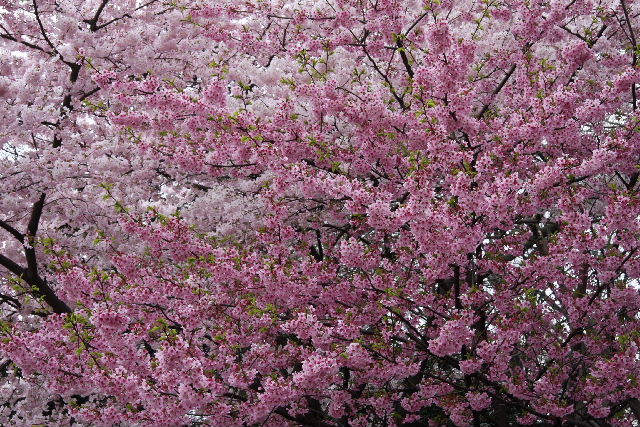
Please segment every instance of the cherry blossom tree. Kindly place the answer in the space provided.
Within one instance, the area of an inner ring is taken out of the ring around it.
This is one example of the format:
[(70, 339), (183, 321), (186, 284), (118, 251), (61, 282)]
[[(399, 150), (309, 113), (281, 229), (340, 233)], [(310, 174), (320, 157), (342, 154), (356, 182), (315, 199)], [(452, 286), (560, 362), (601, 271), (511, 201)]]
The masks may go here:
[(0, 377), (0, 424), (80, 426), (303, 426), (326, 427), (454, 425), (635, 426), (640, 422), (640, 217), (639, 2), (631, 0), (294, 0), (0, 0)]

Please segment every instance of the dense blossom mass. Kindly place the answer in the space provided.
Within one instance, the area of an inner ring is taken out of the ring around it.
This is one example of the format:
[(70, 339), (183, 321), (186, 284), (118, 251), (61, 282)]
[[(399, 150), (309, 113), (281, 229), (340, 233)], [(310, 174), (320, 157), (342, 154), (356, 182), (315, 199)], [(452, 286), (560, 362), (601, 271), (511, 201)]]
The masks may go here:
[(7, 426), (308, 426), (313, 427), (454, 426), (637, 426), (640, 421), (640, 63), (640, 0), (0, 0), (0, 424)]

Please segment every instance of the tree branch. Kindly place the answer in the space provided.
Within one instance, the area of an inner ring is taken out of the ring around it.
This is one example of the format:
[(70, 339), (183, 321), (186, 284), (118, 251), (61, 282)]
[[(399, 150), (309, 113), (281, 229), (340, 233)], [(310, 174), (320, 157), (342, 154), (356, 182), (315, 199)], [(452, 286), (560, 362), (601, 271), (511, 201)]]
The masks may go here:
[(24, 268), (7, 257), (1, 254), (0, 255), (0, 265), (4, 267), (12, 273), (17, 276), (22, 277), (25, 272)]
[(26, 41), (17, 39), (15, 36), (11, 35), (5, 27), (0, 24), (0, 28), (6, 33), (4, 34), (0, 34), (0, 38), (2, 38), (21, 44), (25, 46), (42, 52), (48, 55), (52, 55), (52, 52), (49, 52), (37, 45)]
[[(633, 50), (632, 53), (632, 67), (636, 68), (637, 62), (637, 55), (638, 47), (637, 42), (633, 28), (631, 22), (629, 14), (628, 9), (624, 0), (621, 0), (621, 4), (625, 18), (627, 26), (629, 30), (629, 37), (631, 41)], [(636, 86), (635, 82), (631, 82), (632, 102), (634, 112), (637, 108), (637, 99)]]
[(31, 286), (30, 292), (38, 297), (42, 297), (45, 303), (50, 306), (55, 313), (72, 313), (71, 309), (66, 303), (59, 299), (53, 290), (43, 278), (38, 274), (38, 270), (35, 247), (35, 236), (39, 226), (39, 222), (42, 214), (46, 195), (43, 193), (33, 206), (31, 216), (27, 227), (26, 240), (24, 250), (25, 257), (27, 262), (26, 269), (4, 255), (0, 254), (0, 265), (4, 267), (12, 273), (17, 276)]
[[(514, 72), (516, 68), (516, 64), (513, 64), (501, 81), (492, 93), (492, 96), (496, 96), (503, 88), (506, 84)], [(488, 110), (490, 106), (490, 103), (484, 105), (476, 117), (477, 119), (481, 119)]]
[(397, 44), (399, 53), (406, 70), (410, 78), (414, 78), (414, 73), (411, 66), (408, 58), (406, 54), (404, 46), (402, 41), (398, 37)]
[(2, 228), (14, 236), (19, 242), (24, 243), (24, 240), (25, 236), (9, 224), (6, 222), (2, 220), (0, 220), (0, 228)]
[[(96, 25), (95, 30), (91, 30), (93, 31), (97, 31), (125, 18), (129, 18), (133, 17), (128, 13), (126, 13), (118, 17), (114, 18), (101, 25)], [(135, 12), (148, 6), (154, 3), (156, 3), (160, 0), (152, 0), (150, 1), (137, 7), (132, 11)]]
[(56, 54), (60, 55), (60, 56), (64, 63), (64, 60), (55, 46), (49, 38), (47, 34), (43, 24), (41, 20), (36, 0), (33, 0), (32, 5), (33, 3), (35, 17), (39, 27), (41, 33), (44, 39), (49, 46)]
[(99, 18), (105, 7), (109, 1), (110, 0), (103, 0), (97, 9), (93, 17), (89, 20), (82, 21), (90, 25), (90, 31), (94, 32), (98, 30), (97, 21), (98, 23)]

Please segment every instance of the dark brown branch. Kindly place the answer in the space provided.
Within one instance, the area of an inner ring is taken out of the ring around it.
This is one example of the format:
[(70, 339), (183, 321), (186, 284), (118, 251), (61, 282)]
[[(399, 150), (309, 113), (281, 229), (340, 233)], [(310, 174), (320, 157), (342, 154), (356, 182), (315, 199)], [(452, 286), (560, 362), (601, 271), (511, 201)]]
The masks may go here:
[[(516, 64), (513, 64), (507, 72), (501, 81), (492, 93), (492, 96), (496, 96), (503, 88), (506, 84), (514, 72), (516, 68)], [(488, 110), (490, 106), (489, 102), (488, 104), (484, 104), (482, 108), (475, 118), (481, 119)]]
[(630, 191), (635, 186), (638, 181), (639, 176), (640, 178), (640, 173), (636, 173), (638, 172), (634, 173), (630, 176), (630, 179), (626, 187)]
[(72, 311), (70, 307), (63, 301), (59, 298), (45, 280), (40, 277), (37, 273), (33, 274), (30, 270), (27, 270), (24, 275), (23, 279), (34, 288), (32, 291), (37, 297), (42, 297), (45, 303), (50, 306), (54, 313), (60, 314), (71, 313)]
[(405, 32), (405, 36), (409, 34), (422, 20), (423, 19), (431, 13), (431, 11), (426, 11), (428, 12), (424, 12), (421, 16), (420, 15), (417, 19)]
[[(637, 55), (638, 47), (637, 42), (633, 28), (631, 24), (631, 20), (629, 14), (628, 9), (624, 0), (621, 0), (621, 4), (625, 18), (627, 26), (629, 30), (629, 37), (631, 41), (633, 50), (632, 51), (632, 66), (635, 68), (637, 64)], [(636, 86), (635, 82), (631, 82), (632, 102), (634, 112), (637, 108), (637, 99)]]
[(577, 32), (573, 31), (565, 25), (561, 25), (560, 28), (564, 30), (570, 34), (578, 38), (583, 41), (589, 45), (591, 44), (590, 40), (586, 37)]
[[(104, 28), (114, 23), (126, 18), (130, 18), (132, 17), (129, 13), (125, 13), (119, 17), (114, 18), (100, 25), (96, 25), (94, 32)], [(132, 11), (135, 12), (148, 6), (154, 3), (156, 3), (160, 0), (152, 0), (140, 6), (139, 6)]]
[(42, 52), (48, 55), (52, 55), (52, 53), (47, 51), (41, 47), (35, 44), (22, 40), (17, 39), (17, 38), (10, 34), (8, 30), (3, 26), (0, 23), (0, 28), (6, 33), (4, 34), (0, 34), (0, 38), (3, 38), (23, 45), (32, 49), (34, 49)]
[(414, 78), (414, 73), (411, 66), (408, 58), (406, 54), (404, 46), (402, 41), (398, 38), (397, 42), (398, 50), (400, 54), (403, 63), (408, 74), (410, 78)]
[(42, 193), (39, 198), (34, 204), (32, 208), (32, 212), (31, 217), (28, 224), (27, 231), (28, 235), (34, 236), (37, 232), (44, 205), (45, 197), (46, 199), (46, 194)]
[(407, 109), (406, 105), (403, 99), (397, 94), (395, 89), (392, 83), (389, 79), (387, 75), (380, 70), (379, 66), (373, 58), (369, 53), (366, 47), (366, 39), (369, 33), (366, 29), (362, 41), (358, 40), (362, 45), (363, 51), (369, 60), (372, 65), (374, 69), (383, 79), (388, 85), (391, 93), (401, 107), (403, 111)]
[(100, 90), (100, 87), (95, 87), (95, 88), (83, 94), (79, 97), (79, 101), (82, 101), (86, 99), (94, 94)]
[(57, 313), (70, 313), (72, 310), (61, 300), (57, 296), (53, 290), (42, 277), (38, 274), (38, 268), (35, 247), (35, 237), (37, 233), (45, 202), (46, 194), (42, 193), (39, 199), (33, 205), (30, 219), (27, 228), (28, 245), (24, 249), (25, 256), (27, 263), (24, 278), (30, 285), (35, 286), (37, 295), (42, 296), (45, 302)]
[(37, 233), (46, 195), (43, 193), (33, 206), (31, 216), (28, 223), (26, 236), (27, 240), (24, 251), (25, 256), (27, 263), (27, 269), (33, 274), (37, 275), (37, 262), (35, 248), (35, 237)]
[(453, 270), (454, 274), (453, 282), (454, 292), (454, 303), (456, 309), (462, 309), (462, 305), (460, 295), (460, 267), (457, 265), (452, 265)]
[(0, 254), (0, 265), (4, 267), (12, 273), (24, 281), (31, 287), (30, 291), (34, 296), (43, 298), (44, 302), (50, 306), (55, 313), (71, 313), (72, 311), (68, 305), (58, 298), (54, 291), (42, 277), (38, 273), (36, 254), (34, 246), (35, 244), (35, 236), (37, 232), (44, 205), (46, 195), (43, 193), (38, 200), (33, 204), (32, 213), (27, 228), (25, 247), (24, 251), (27, 264), (26, 269), (4, 255)]
[(561, 25), (560, 28), (564, 30), (570, 34), (578, 38), (586, 43), (591, 49), (595, 44), (601, 37), (608, 26), (604, 24), (597, 33), (594, 38), (588, 38), (584, 36), (577, 32), (573, 31), (565, 25)]
[(0, 293), (0, 298), (1, 302), (5, 302), (12, 306), (16, 309), (19, 310), (22, 306), (22, 305), (19, 300), (13, 297), (7, 295), (1, 294)]
[[(614, 282), (615, 278), (602, 284), (597, 288), (595, 293), (591, 297), (588, 303), (588, 307), (599, 297), (603, 290), (610, 286)], [(621, 262), (617, 269), (614, 271), (618, 274), (622, 274), (624, 266), (629, 259), (638, 251), (638, 248), (632, 248)]]
[(110, 0), (103, 0), (97, 9), (94, 15), (91, 19), (82, 21), (90, 25), (90, 31), (95, 32), (98, 28), (97, 23), (99, 19), (102, 12), (109, 1)]
[(0, 220), (0, 228), (4, 229), (5, 230), (14, 236), (18, 241), (22, 243), (24, 242), (24, 238), (25, 236), (9, 224), (2, 220)]
[[(47, 34), (43, 24), (41, 20), (36, 0), (33, 0), (32, 5), (33, 3), (35, 17), (39, 27), (41, 33), (44, 39), (49, 46), (55, 53), (59, 54), (58, 50), (49, 38)], [(62, 55), (61, 54), (60, 56), (64, 63), (64, 59), (62, 59)]]
[(10, 259), (5, 256), (1, 254), (0, 255), (0, 265), (4, 267), (8, 270), (15, 275), (20, 277), (24, 274), (25, 270), (24, 268)]

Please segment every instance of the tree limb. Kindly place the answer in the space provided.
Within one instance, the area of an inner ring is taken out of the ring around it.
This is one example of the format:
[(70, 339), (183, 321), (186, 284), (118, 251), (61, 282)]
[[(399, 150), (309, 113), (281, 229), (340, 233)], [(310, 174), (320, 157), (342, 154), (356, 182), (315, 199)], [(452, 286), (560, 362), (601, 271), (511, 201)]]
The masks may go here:
[[(508, 81), (514, 72), (516, 68), (516, 64), (513, 64), (507, 72), (501, 81), (492, 93), (492, 97), (496, 95), (501, 91)], [(481, 119), (488, 110), (490, 106), (489, 102), (488, 104), (484, 104), (482, 108), (475, 118)]]

